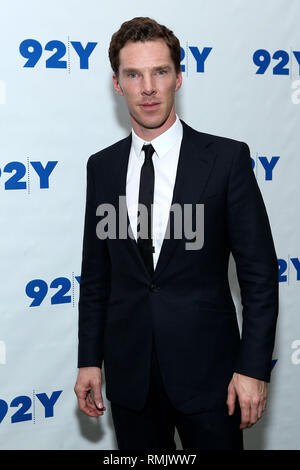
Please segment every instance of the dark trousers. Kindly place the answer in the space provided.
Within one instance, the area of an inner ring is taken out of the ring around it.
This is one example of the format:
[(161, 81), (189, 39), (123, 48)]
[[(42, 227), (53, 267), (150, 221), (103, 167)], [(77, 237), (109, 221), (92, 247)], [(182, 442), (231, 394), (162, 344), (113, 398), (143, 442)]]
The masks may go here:
[(154, 341), (153, 342), (150, 384), (146, 404), (142, 410), (137, 411), (126, 408), (111, 402), (111, 408), (117, 442), (119, 450), (172, 451), (176, 450), (176, 445), (174, 440), (175, 428), (177, 429), (183, 449), (208, 450), (243, 450), (243, 431), (239, 429), (240, 421), (240, 409), (237, 401), (234, 416), (229, 416), (226, 404), (224, 404), (224, 408), (191, 414), (185, 414), (176, 409), (168, 399), (160, 372)]

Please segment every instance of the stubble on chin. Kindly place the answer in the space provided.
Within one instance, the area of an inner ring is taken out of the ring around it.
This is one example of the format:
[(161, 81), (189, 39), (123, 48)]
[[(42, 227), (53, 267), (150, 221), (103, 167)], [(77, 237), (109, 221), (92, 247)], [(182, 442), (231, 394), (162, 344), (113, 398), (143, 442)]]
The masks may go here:
[(163, 117), (164, 118), (158, 119), (158, 120), (151, 123), (151, 122), (144, 120), (138, 116), (132, 113), (130, 113), (131, 117), (135, 120), (137, 124), (145, 129), (156, 129), (161, 127), (164, 125), (168, 118), (170, 113)]

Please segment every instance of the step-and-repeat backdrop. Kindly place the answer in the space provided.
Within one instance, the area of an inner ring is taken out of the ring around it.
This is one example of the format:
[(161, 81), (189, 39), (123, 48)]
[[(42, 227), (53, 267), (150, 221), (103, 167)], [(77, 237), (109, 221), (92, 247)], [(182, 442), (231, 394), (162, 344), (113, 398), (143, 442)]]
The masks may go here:
[[(123, 22), (136, 16), (149, 16), (172, 29), (180, 40), (182, 51), (183, 86), (177, 94), (176, 110), (179, 116), (195, 129), (247, 142), (250, 148), (254, 171), (268, 211), (278, 258), (280, 295), (280, 308), (268, 405), (263, 417), (253, 428), (244, 431), (246, 449), (300, 449), (300, 316), (299, 293), (300, 284), (299, 209), (300, 187), (300, 32), (299, 27), (300, 5), (299, 0), (229, 0), (151, 1), (109, 2), (69, 0), (48, 2), (1, 0), (0, 7), (0, 248), (1, 270), (0, 295), (0, 448), (5, 449), (117, 449), (108, 399), (105, 395), (105, 379), (103, 391), (107, 412), (97, 420), (86, 416), (77, 410), (77, 402), (73, 389), (77, 374), (77, 326), (86, 179), (86, 161), (91, 154), (128, 135), (131, 128), (123, 98), (115, 95), (108, 55), (110, 38)], [(229, 274), (234, 299), (240, 316), (241, 307), (234, 263), (231, 259)], [(182, 446), (176, 432), (178, 450)]]

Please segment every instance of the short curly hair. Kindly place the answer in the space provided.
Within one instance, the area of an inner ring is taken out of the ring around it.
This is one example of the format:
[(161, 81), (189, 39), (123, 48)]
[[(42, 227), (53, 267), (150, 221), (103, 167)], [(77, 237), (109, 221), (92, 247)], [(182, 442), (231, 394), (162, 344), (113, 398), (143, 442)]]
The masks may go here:
[(179, 40), (170, 29), (165, 26), (158, 23), (154, 20), (148, 17), (136, 17), (123, 23), (118, 31), (113, 34), (111, 40), (108, 53), (111, 66), (116, 76), (118, 77), (119, 67), (120, 64), (119, 53), (126, 43), (130, 41), (133, 42), (142, 41), (142, 42), (159, 39), (163, 39), (169, 48), (171, 57), (175, 67), (176, 74), (178, 74), (180, 70), (181, 53)]

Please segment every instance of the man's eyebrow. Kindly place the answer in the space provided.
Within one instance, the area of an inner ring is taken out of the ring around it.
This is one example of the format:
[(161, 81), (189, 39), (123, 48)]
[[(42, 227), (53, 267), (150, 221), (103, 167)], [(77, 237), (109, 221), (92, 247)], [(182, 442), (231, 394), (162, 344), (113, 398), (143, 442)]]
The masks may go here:
[[(137, 69), (133, 67), (127, 67), (129, 68), (124, 68), (123, 71), (124, 74), (129, 73), (135, 73), (140, 72), (140, 69)], [(169, 64), (163, 64), (161, 65), (160, 65), (153, 67), (153, 70), (159, 70), (164, 69), (171, 70), (171, 68)]]
[(125, 73), (138, 72), (138, 69), (132, 68), (124, 68), (123, 71), (123, 73)]
[(170, 70), (171, 68), (172, 67), (168, 64), (162, 64), (164, 65), (160, 65), (153, 68), (155, 70), (167, 69)]

